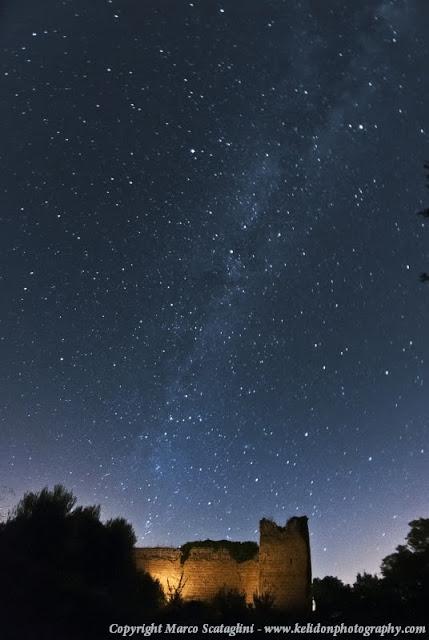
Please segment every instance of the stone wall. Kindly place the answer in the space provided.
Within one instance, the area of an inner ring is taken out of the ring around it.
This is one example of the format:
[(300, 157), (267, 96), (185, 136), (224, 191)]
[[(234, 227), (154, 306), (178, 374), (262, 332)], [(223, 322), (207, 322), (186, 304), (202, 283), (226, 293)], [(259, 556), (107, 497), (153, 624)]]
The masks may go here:
[(181, 574), (181, 569), (180, 558), (181, 554), (180, 549), (161, 547), (155, 547), (153, 548), (135, 548), (135, 554), (136, 564), (138, 569), (146, 572), (159, 581), (165, 593), (168, 594), (168, 587), (167, 580), (173, 585), (177, 585)]
[(161, 583), (165, 593), (169, 592), (169, 585), (174, 588), (178, 586), (180, 581), (183, 586), (182, 596), (187, 600), (208, 600), (214, 597), (222, 588), (235, 589), (245, 594), (248, 602), (252, 602), (253, 594), (258, 591), (259, 573), (258, 557), (242, 562), (238, 562), (231, 557), (229, 551), (225, 549), (196, 548), (191, 550), (189, 556), (183, 564), (180, 562), (181, 554), (180, 549), (157, 547), (159, 548), (140, 548), (135, 550), (136, 563), (138, 568), (149, 573)]
[(160, 547), (152, 548), (139, 548), (134, 551), (138, 568), (147, 572), (159, 581), (165, 593), (169, 594), (169, 587), (175, 590), (181, 581), (183, 588), (181, 594), (185, 600), (209, 600), (223, 588), (237, 590), (245, 594), (247, 602), (252, 603), (254, 593), (262, 594), (269, 593), (274, 597), (276, 606), (290, 611), (306, 613), (311, 610), (311, 564), (307, 517), (296, 517), (290, 519), (283, 528), (270, 520), (260, 520), (260, 542), (259, 551), (253, 559), (240, 562), (234, 559), (226, 548), (195, 547), (191, 549), (188, 557), (182, 564), (181, 560), (182, 554), (180, 549)]

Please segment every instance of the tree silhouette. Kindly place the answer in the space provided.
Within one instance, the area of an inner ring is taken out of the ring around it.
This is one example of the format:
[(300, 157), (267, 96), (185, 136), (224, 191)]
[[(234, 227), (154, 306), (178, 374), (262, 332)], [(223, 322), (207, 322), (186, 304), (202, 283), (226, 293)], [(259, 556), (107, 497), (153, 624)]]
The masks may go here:
[(397, 546), (396, 551), (383, 559), (381, 569), (385, 586), (392, 593), (392, 599), (405, 610), (418, 618), (423, 618), (429, 599), (429, 519), (420, 518), (409, 523), (411, 528), (406, 538), (406, 544)]
[(76, 497), (58, 484), (51, 492), (46, 488), (38, 493), (27, 493), (0, 528), (0, 565), (3, 569), (0, 584), (0, 602), (4, 610), (2, 622), (2, 638), (6, 638), (9, 629), (11, 638), (34, 637), (34, 629), (43, 630), (43, 638), (65, 638), (84, 637), (81, 632), (83, 626), (90, 638), (104, 637), (108, 620), (123, 618), (130, 620), (141, 616), (157, 607), (162, 597), (161, 587), (147, 575), (138, 573), (134, 565), (133, 550), (135, 539), (132, 527), (123, 519), (110, 520), (105, 524), (100, 521), (100, 510), (98, 506), (76, 507)]
[(352, 591), (350, 586), (343, 583), (339, 578), (332, 576), (327, 576), (322, 579), (315, 578), (313, 581), (313, 594), (316, 605), (317, 614), (324, 618), (339, 618), (343, 619), (351, 608), (352, 598)]
[(383, 580), (377, 576), (365, 572), (362, 574), (358, 573), (353, 588), (353, 610), (361, 620), (378, 620), (383, 621), (390, 617), (390, 612), (392, 608), (390, 594), (386, 592), (385, 586)]

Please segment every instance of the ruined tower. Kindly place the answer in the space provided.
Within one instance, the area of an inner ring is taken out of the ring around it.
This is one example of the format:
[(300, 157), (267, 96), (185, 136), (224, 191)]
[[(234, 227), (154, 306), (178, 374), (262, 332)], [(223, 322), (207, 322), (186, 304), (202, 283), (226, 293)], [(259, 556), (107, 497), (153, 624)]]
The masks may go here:
[(275, 606), (296, 613), (308, 613), (311, 609), (311, 565), (308, 526), (306, 517), (292, 517), (283, 528), (271, 520), (264, 519), (260, 521), (259, 570), (259, 594), (269, 593), (275, 598)]

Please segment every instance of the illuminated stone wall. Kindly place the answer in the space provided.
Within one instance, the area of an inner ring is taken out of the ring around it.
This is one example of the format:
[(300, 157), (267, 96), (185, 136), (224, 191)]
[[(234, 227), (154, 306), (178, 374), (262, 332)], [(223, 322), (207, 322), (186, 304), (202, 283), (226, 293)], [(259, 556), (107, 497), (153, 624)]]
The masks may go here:
[(291, 518), (284, 528), (269, 520), (262, 520), (260, 524), (260, 543), (259, 554), (250, 560), (239, 562), (232, 558), (228, 550), (224, 548), (192, 548), (186, 560), (181, 563), (181, 549), (160, 547), (154, 548), (138, 548), (134, 551), (138, 568), (147, 572), (161, 583), (165, 593), (169, 593), (169, 586), (174, 589), (181, 582), (183, 586), (182, 595), (185, 600), (209, 600), (223, 588), (237, 590), (245, 594), (247, 602), (252, 602), (254, 593), (270, 593), (275, 599), (275, 604), (282, 608), (297, 611), (309, 611), (311, 606), (311, 567), (307, 518)]
[(183, 589), (182, 596), (188, 600), (208, 600), (214, 597), (222, 588), (233, 589), (245, 593), (247, 602), (252, 602), (253, 594), (258, 591), (259, 573), (259, 566), (257, 557), (243, 562), (238, 562), (231, 557), (227, 549), (196, 548), (191, 550), (188, 559), (182, 564), (180, 560), (181, 556), (180, 549), (168, 548), (140, 548), (135, 550), (138, 568), (146, 571), (153, 577), (159, 580), (166, 594), (169, 592), (168, 584), (173, 588), (177, 586), (182, 578)]

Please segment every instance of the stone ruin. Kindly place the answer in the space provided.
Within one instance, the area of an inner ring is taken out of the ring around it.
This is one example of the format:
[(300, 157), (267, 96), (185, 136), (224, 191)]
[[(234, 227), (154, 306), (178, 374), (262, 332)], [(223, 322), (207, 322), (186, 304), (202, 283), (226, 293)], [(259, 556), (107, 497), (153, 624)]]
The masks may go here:
[(270, 519), (261, 519), (260, 524), (260, 537), (259, 546), (255, 543), (236, 543), (229, 541), (205, 541), (185, 544), (181, 548), (159, 547), (134, 549), (137, 567), (147, 572), (160, 583), (166, 594), (179, 588), (182, 596), (186, 600), (211, 600), (221, 589), (243, 592), (247, 602), (252, 604), (254, 595), (270, 594), (276, 607), (290, 612), (306, 614), (311, 610), (311, 561), (307, 517), (292, 517), (283, 528)]

